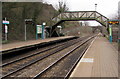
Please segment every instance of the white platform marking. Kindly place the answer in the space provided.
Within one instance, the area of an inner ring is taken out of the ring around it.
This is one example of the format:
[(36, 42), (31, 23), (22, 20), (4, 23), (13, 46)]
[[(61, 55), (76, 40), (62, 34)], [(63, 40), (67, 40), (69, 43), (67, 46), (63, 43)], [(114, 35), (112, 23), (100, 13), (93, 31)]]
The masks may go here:
[(92, 63), (94, 62), (94, 59), (92, 58), (84, 58), (79, 62), (83, 62)]

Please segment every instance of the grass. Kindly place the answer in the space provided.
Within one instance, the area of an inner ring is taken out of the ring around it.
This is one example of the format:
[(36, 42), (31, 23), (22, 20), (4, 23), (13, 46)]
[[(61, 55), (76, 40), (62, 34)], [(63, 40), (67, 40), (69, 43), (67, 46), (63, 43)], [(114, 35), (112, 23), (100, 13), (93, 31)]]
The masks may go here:
[(2, 39), (2, 44), (6, 44), (10, 42), (9, 41), (3, 40)]

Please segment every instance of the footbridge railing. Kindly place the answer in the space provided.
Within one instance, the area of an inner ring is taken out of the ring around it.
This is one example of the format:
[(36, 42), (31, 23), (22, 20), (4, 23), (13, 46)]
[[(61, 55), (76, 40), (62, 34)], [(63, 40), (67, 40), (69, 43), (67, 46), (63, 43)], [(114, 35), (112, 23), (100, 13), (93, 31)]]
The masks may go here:
[(53, 18), (53, 21), (54, 23), (52, 27), (52, 33), (53, 33), (56, 27), (56, 26), (65, 21), (80, 21), (80, 20), (84, 21), (88, 20), (86, 21), (94, 20), (98, 22), (102, 25), (106, 27), (107, 29), (108, 27), (108, 23), (109, 19), (96, 11), (68, 11), (63, 13), (62, 13), (57, 16), (58, 17)]
[(97, 21), (104, 26), (107, 26), (108, 22), (109, 19), (96, 11), (67, 11), (69, 12), (65, 12), (58, 15), (57, 17), (53, 18), (54, 23), (55, 21), (54, 25), (56, 25), (60, 23), (62, 21), (75, 21), (84, 20), (82, 21), (87, 20), (96, 20)]

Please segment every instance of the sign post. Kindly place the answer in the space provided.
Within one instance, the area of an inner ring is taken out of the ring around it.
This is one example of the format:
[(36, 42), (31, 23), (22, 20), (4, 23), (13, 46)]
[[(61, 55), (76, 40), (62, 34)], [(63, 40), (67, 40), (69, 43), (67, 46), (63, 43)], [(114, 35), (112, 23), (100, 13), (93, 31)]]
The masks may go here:
[(119, 21), (117, 20), (109, 20), (108, 24), (109, 22), (109, 41), (112, 42), (112, 25), (119, 25)]
[(109, 25), (109, 41), (112, 42), (112, 25)]
[(7, 26), (9, 23), (10, 22), (6, 20), (6, 16), (4, 21), (3, 19), (3, 24), (5, 24), (5, 39), (7, 42), (8, 38), (8, 26)]
[(118, 37), (118, 42), (120, 45), (120, 18), (119, 20), (119, 26)]
[(24, 27), (25, 31), (25, 36), (24, 34), (25, 38), (25, 42), (27, 40), (26, 31), (26, 21), (25, 24), (25, 29)]
[(7, 40), (8, 36), (8, 27), (5, 23), (5, 39), (7, 42), (8, 38)]

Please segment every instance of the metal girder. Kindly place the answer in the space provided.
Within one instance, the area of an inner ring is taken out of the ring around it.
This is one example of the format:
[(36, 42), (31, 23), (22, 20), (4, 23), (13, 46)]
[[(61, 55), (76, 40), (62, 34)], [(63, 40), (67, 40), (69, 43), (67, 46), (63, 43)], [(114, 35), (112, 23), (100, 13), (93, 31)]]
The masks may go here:
[(108, 23), (109, 19), (96, 11), (69, 11), (62, 13), (57, 16), (58, 17), (53, 18), (54, 25), (51, 27), (53, 28), (52, 31), (55, 31), (56, 26), (60, 24), (61, 22), (68, 21), (73, 21), (86, 20), (95, 20), (107, 28), (108, 28)]
[(99, 24), (105, 25), (103, 26), (107, 27), (106, 24), (107, 26), (106, 22), (107, 24), (109, 19), (101, 14), (95, 11), (68, 11), (70, 12), (65, 12), (60, 14), (52, 20), (56, 23), (54, 25), (61, 21), (62, 20), (66, 21), (70, 20), (72, 20), (70, 21), (75, 20), (73, 21), (78, 20), (76, 21), (81, 20), (97, 20), (97, 21), (101, 23)]

